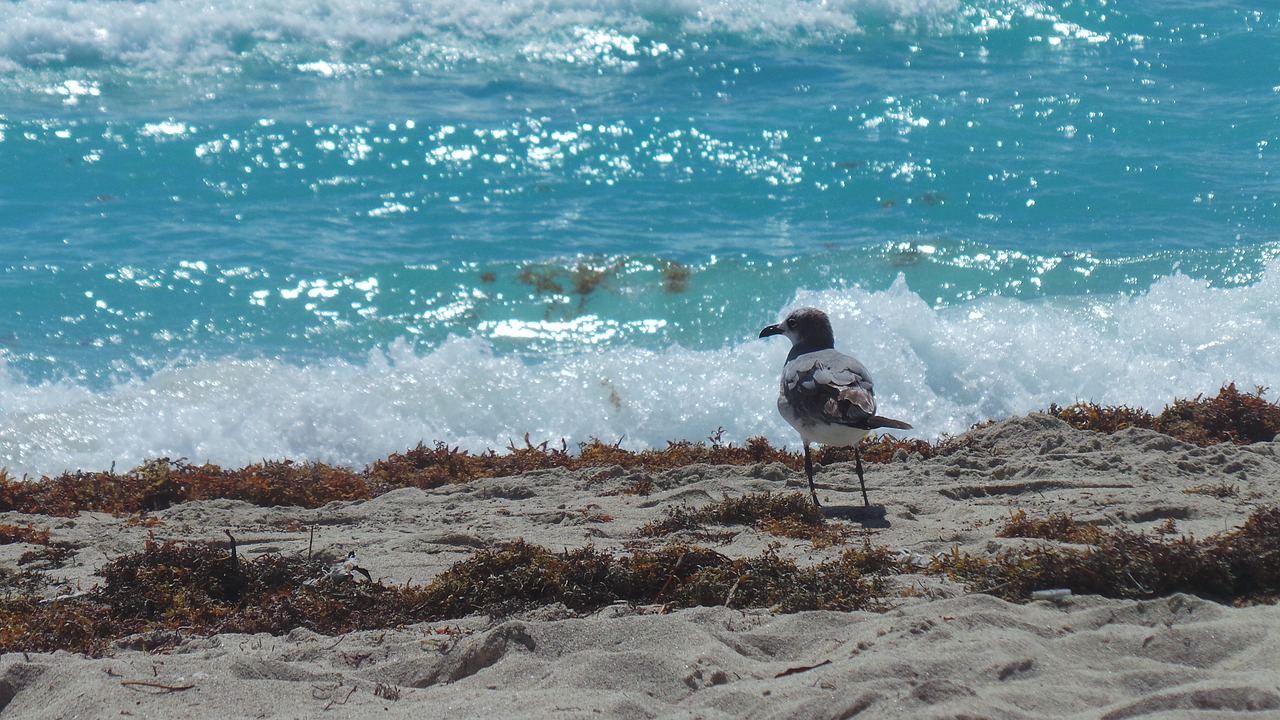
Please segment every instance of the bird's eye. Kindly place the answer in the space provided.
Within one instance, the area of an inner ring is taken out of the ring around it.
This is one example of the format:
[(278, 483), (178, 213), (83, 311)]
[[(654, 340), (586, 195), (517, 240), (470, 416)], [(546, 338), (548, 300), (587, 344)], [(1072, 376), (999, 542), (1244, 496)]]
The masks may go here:
[(786, 320), (786, 324), (788, 328), (794, 328), (796, 324), (796, 322), (794, 318), (789, 318)]

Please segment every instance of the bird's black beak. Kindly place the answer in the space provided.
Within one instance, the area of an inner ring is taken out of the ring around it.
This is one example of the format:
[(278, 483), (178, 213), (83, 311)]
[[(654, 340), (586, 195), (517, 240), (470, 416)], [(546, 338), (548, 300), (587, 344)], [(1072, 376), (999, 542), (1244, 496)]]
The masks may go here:
[(759, 337), (763, 338), (776, 335), (785, 334), (785, 329), (779, 324), (775, 324), (766, 327), (761, 330)]

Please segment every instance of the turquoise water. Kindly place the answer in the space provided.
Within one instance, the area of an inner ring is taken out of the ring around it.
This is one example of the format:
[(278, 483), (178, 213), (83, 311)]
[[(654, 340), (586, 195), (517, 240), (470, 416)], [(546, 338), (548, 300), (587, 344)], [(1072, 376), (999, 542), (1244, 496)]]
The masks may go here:
[(242, 0), (198, 7), (174, 0), (14, 0), (0, 10), (0, 465), (17, 474), (103, 468), (161, 455), (234, 465), (280, 456), (360, 465), (423, 440), (501, 449), (512, 439), (604, 439), (642, 448), (712, 434), (796, 442), (773, 408), (774, 378), (786, 349), (754, 336), (793, 305), (814, 303), (832, 312), (838, 343), (873, 369), (882, 408), (931, 439), (981, 421), (1082, 399), (1152, 406), (1236, 383), (1269, 386), (1280, 372), (1276, 155), (1280, 125), (1280, 12), (1221, 3), (856, 0), (845, 2), (409, 2)]

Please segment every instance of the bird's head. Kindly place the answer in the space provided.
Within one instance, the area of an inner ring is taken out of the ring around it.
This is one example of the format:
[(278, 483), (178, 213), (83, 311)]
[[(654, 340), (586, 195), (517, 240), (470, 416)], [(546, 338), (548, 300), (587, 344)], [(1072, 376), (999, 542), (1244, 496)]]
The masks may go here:
[(765, 327), (760, 333), (761, 338), (777, 335), (784, 335), (791, 340), (793, 347), (800, 348), (811, 351), (835, 347), (832, 329), (828, 316), (821, 310), (809, 306), (792, 311), (782, 322)]

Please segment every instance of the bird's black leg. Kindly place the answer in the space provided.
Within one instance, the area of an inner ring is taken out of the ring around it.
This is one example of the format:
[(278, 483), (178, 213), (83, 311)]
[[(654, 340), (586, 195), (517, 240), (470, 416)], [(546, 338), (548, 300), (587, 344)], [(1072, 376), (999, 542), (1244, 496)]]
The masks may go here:
[(812, 497), (815, 507), (821, 507), (817, 496), (813, 478), (814, 474), (811, 457), (810, 446), (806, 443), (804, 446), (805, 456), (805, 468)]
[(869, 500), (867, 494), (863, 473), (863, 469), (860, 457), (860, 449), (855, 446), (855, 453), (856, 471), (859, 478), (862, 493), (864, 500), (864, 507), (870, 507)]

